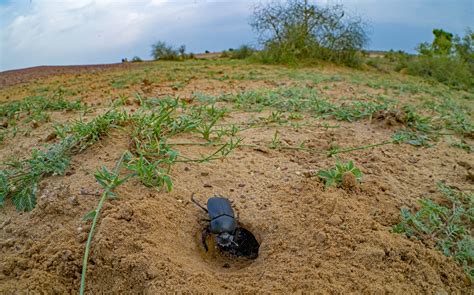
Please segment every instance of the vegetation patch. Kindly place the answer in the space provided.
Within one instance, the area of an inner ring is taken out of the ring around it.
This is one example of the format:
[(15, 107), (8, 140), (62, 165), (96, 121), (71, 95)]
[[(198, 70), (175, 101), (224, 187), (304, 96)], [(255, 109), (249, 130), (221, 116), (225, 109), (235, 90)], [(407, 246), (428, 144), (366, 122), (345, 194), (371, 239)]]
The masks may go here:
[(345, 162), (345, 163), (338, 160), (336, 163), (335, 167), (331, 168), (327, 170), (320, 170), (317, 174), (321, 179), (325, 181), (325, 187), (327, 188), (334, 185), (339, 186), (346, 188), (354, 188), (362, 179), (362, 173), (359, 168), (356, 167), (352, 161)]
[(444, 255), (453, 257), (457, 262), (461, 264), (472, 281), (474, 280), (474, 239), (472, 235), (474, 220), (474, 195), (471, 193), (462, 192), (455, 190), (440, 182), (437, 184), (439, 190), (442, 194), (442, 198), (438, 200), (424, 199), (419, 200), (419, 207), (414, 211), (404, 207), (401, 211), (402, 221), (392, 229), (397, 233), (403, 233), (408, 237), (415, 237), (430, 246), (436, 246)]
[(124, 123), (127, 117), (124, 113), (114, 111), (110, 111), (103, 115), (99, 116), (90, 122), (86, 123), (82, 121), (77, 122), (71, 126), (67, 126), (59, 132), (61, 139), (59, 143), (48, 145), (42, 150), (34, 149), (31, 158), (24, 160), (13, 160), (5, 162), (6, 169), (0, 171), (0, 206), (7, 198), (11, 198), (18, 211), (31, 211), (36, 205), (36, 195), (39, 182), (45, 177), (55, 175), (63, 175), (69, 166), (71, 156), (81, 152), (104, 136), (110, 129)]

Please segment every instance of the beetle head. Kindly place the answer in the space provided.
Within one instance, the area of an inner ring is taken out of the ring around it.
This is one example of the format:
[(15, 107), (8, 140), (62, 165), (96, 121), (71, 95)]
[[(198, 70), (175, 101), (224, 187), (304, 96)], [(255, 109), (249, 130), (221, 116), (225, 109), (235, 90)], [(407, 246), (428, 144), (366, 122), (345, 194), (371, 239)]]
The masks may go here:
[(239, 246), (235, 243), (234, 238), (235, 237), (227, 232), (224, 232), (219, 234), (218, 234), (216, 238), (217, 238), (217, 242), (220, 246), (224, 247), (228, 247), (232, 244), (234, 244), (237, 246)]

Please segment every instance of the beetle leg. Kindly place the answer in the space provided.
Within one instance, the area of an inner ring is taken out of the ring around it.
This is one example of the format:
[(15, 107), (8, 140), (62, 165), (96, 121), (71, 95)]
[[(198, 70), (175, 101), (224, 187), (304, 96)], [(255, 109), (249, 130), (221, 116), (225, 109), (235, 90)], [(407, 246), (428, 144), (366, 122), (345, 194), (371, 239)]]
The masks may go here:
[(203, 210), (207, 213), (208, 213), (208, 210), (197, 202), (194, 198), (194, 193), (192, 193), (191, 197), (191, 201), (194, 203)]
[(208, 252), (208, 247), (206, 242), (207, 238), (210, 234), (210, 230), (209, 227), (207, 227), (202, 231), (201, 240), (203, 245), (206, 252)]

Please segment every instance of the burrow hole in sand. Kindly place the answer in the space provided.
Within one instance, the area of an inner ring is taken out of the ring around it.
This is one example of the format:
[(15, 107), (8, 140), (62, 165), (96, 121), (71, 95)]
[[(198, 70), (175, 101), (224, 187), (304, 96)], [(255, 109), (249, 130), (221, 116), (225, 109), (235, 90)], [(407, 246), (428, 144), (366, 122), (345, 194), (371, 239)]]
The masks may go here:
[(196, 233), (196, 241), (200, 250), (200, 253), (204, 261), (216, 268), (234, 270), (245, 268), (254, 262), (258, 255), (260, 244), (254, 234), (241, 223), (237, 228), (234, 236), (234, 240), (237, 245), (233, 245), (225, 248), (219, 246), (216, 241), (215, 235), (209, 234), (206, 239), (206, 242), (208, 249), (207, 253), (202, 242), (202, 232), (208, 224), (203, 224)]

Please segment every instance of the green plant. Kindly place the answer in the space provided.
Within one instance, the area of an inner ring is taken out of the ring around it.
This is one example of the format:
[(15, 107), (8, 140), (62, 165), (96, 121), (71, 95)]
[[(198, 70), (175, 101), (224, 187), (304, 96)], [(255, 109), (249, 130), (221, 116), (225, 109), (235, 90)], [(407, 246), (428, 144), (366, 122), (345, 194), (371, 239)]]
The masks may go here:
[(152, 49), (151, 53), (152, 57), (156, 60), (178, 60), (179, 58), (178, 51), (171, 46), (162, 41), (159, 41), (152, 45)]
[(410, 75), (421, 76), (433, 81), (437, 81), (447, 85), (456, 89), (472, 90), (474, 86), (474, 81), (473, 74), (466, 63), (457, 59), (446, 56), (433, 57), (427, 56), (421, 56), (407, 64), (407, 70)]
[(112, 103), (111, 104), (112, 107), (118, 107), (123, 106), (127, 104), (128, 97), (127, 96), (123, 94), (119, 94), (117, 98), (113, 99)]
[(230, 56), (230, 55), (229, 51), (225, 50), (223, 52), (222, 50), (220, 57), (223, 58), (229, 58)]
[(254, 49), (248, 45), (241, 45), (239, 48), (235, 49), (229, 53), (228, 52), (228, 56), (229, 54), (231, 59), (245, 59), (251, 56), (252, 56), (255, 51), (255, 49)]
[(227, 111), (226, 109), (220, 109), (215, 107), (215, 105), (211, 105), (211, 107), (199, 107), (193, 109), (193, 116), (200, 119), (200, 123), (196, 127), (196, 132), (201, 134), (205, 140), (210, 141), (210, 137), (214, 127), (220, 119), (224, 116)]
[(130, 152), (126, 152), (124, 160), (125, 160), (125, 167), (129, 170), (134, 171), (135, 173), (143, 184), (148, 187), (154, 187), (159, 189), (166, 184), (167, 191), (171, 191), (173, 187), (173, 184), (170, 176), (169, 175), (171, 167), (176, 159), (177, 155), (176, 153), (168, 153), (169, 157), (153, 161), (150, 161), (142, 155), (138, 157), (134, 157)]
[(278, 148), (281, 144), (281, 140), (279, 139), (278, 134), (279, 134), (277, 130), (276, 130), (273, 135), (272, 140), (269, 146), (269, 148), (274, 149)]
[(395, 143), (399, 143), (401, 139), (395, 136), (392, 140), (380, 142), (380, 143), (369, 144), (367, 145), (353, 147), (347, 148), (340, 148), (336, 146), (331, 147), (327, 153), (329, 157), (331, 157), (341, 153), (346, 153), (354, 151), (367, 149), (376, 147), (389, 144)]
[(280, 111), (272, 111), (270, 115), (267, 119), (268, 122), (271, 123), (277, 123), (279, 124), (287, 122), (287, 121), (284, 117), (284, 113)]
[(290, 1), (263, 3), (255, 7), (251, 21), (251, 26), (257, 33), (264, 50), (259, 53), (258, 58), (264, 62), (298, 63), (302, 60), (315, 59), (324, 60), (354, 66), (360, 65), (361, 61), (359, 52), (367, 42), (368, 39), (364, 29), (364, 24), (361, 18), (350, 16), (344, 9), (342, 5), (324, 6), (319, 6), (306, 0), (288, 0)]
[(0, 205), (3, 205), (4, 200), (10, 196), (18, 211), (30, 211), (36, 206), (36, 194), (39, 181), (44, 177), (48, 175), (63, 175), (69, 164), (70, 157), (68, 151), (72, 143), (72, 139), (68, 139), (59, 144), (52, 145), (45, 151), (37, 150), (33, 150), (31, 158), (23, 161), (12, 161), (6, 163), (10, 170), (0, 170), (1, 185), (0, 186)]
[(431, 80), (440, 82), (456, 89), (460, 89), (472, 91), (474, 87), (474, 34), (469, 28), (465, 36), (461, 38), (441, 29), (433, 29), (434, 39), (431, 44), (426, 42), (418, 45), (417, 49), (420, 55), (410, 60), (404, 64), (409, 74), (423, 77)]
[(136, 56), (134, 56), (131, 61), (132, 62), (142, 62), (143, 61), (140, 57)]
[(439, 128), (433, 124), (433, 118), (430, 116), (423, 116), (419, 114), (419, 113), (415, 111), (415, 107), (411, 105), (404, 105), (403, 104), (402, 109), (405, 114), (405, 119), (406, 125), (412, 129), (413, 130), (423, 132), (423, 133), (435, 131), (434, 130)]
[(427, 199), (423, 199), (419, 200), (420, 208), (413, 213), (408, 208), (402, 208), (401, 213), (402, 221), (393, 228), (394, 233), (403, 233), (408, 237), (415, 237), (426, 243), (434, 243), (439, 250), (446, 256), (451, 256), (463, 266), (470, 279), (474, 282), (474, 239), (472, 236), (474, 221), (474, 194), (457, 191), (440, 182), (437, 185), (439, 190), (442, 194), (442, 198), (438, 201)]
[(96, 117), (88, 123), (81, 120), (74, 122), (71, 126), (66, 126), (64, 132), (69, 132), (74, 139), (74, 143), (71, 149), (74, 153), (81, 152), (99, 140), (108, 133), (110, 129), (122, 126), (129, 118), (127, 113), (122, 111), (110, 110), (103, 114)]
[[(199, 158), (189, 158), (182, 155), (178, 156), (183, 159), (179, 159), (174, 162), (193, 162), (202, 163), (220, 159), (227, 157), (232, 151), (238, 147), (242, 146), (241, 143), (244, 140), (241, 138), (231, 138), (228, 142), (221, 144), (217, 144), (207, 143), (204, 145), (217, 145), (221, 147), (212, 153), (208, 155), (203, 155)], [(201, 146), (202, 144), (197, 143)], [(188, 142), (184, 144), (189, 144)]]
[(87, 267), (91, 244), (97, 222), (99, 218), (101, 210), (105, 201), (110, 198), (111, 199), (116, 197), (114, 190), (119, 186), (127, 181), (131, 177), (135, 174), (129, 174), (121, 178), (119, 174), (125, 155), (124, 153), (117, 163), (113, 171), (108, 170), (104, 165), (101, 170), (97, 171), (95, 175), (96, 180), (102, 188), (103, 192), (96, 208), (84, 216), (83, 221), (86, 221), (92, 219), (92, 224), (89, 232), (84, 254), (81, 277), (80, 294), (83, 295), (85, 291)]
[(289, 120), (301, 120), (305, 117), (300, 113), (290, 113), (290, 115), (288, 117)]
[(407, 129), (401, 129), (403, 130), (398, 130), (392, 137), (393, 143), (406, 143), (415, 146), (432, 147), (434, 139), (429, 136), (429, 135), (414, 131)]
[(389, 107), (385, 104), (381, 104), (370, 102), (356, 101), (349, 105), (343, 105), (339, 107), (335, 107), (332, 112), (328, 113), (333, 116), (338, 120), (351, 122), (357, 120), (369, 117), (377, 111), (384, 110)]
[(179, 54), (182, 59), (185, 59), (186, 57), (186, 46), (184, 45), (180, 45), (178, 49)]
[(69, 101), (64, 98), (65, 94), (65, 90), (61, 87), (60, 87), (48, 96), (30, 96), (21, 101), (16, 101), (0, 104), (0, 117), (11, 119), (19, 119), (20, 115), (30, 113), (34, 113), (39, 116), (46, 111), (55, 111), (64, 110), (68, 111), (85, 109), (86, 107), (79, 100), (73, 101)]
[(341, 162), (337, 159), (335, 167), (331, 168), (327, 170), (321, 170), (316, 174), (325, 181), (325, 187), (327, 188), (335, 184), (339, 187), (342, 183), (343, 179), (343, 175), (348, 172), (352, 173), (355, 176), (356, 180), (360, 182), (362, 178), (362, 172), (356, 167), (354, 165), (353, 161), (349, 161), (345, 163)]
[(69, 165), (70, 157), (75, 154), (81, 152), (94, 143), (107, 133), (109, 129), (117, 126), (125, 121), (127, 117), (124, 113), (114, 111), (110, 111), (102, 115), (97, 117), (90, 122), (86, 123), (82, 121), (77, 122), (71, 126), (58, 127), (59, 133), (63, 138), (57, 143), (49, 145), (43, 150), (33, 150), (32, 155), (29, 159), (23, 160), (15, 160), (5, 163), (9, 169), (0, 170), (3, 185), (0, 188), (0, 197), (1, 203), (10, 196), (18, 211), (30, 211), (36, 206), (36, 194), (39, 181), (45, 177), (52, 175), (63, 175)]
[(239, 132), (244, 130), (233, 124), (228, 128), (225, 128), (221, 127), (221, 129), (217, 131), (217, 135), (219, 139), (225, 136), (235, 137), (238, 133)]
[[(148, 169), (143, 169), (144, 182), (150, 184), (149, 179), (164, 179), (166, 184), (166, 177), (173, 162), (203, 162), (222, 158), (226, 156), (241, 143), (241, 139), (237, 139), (231, 138), (229, 142), (221, 145), (219, 149), (211, 154), (197, 159), (188, 158), (171, 149), (167, 141), (171, 136), (186, 132), (196, 132), (202, 134), (204, 138), (208, 141), (208, 145), (212, 145), (211, 138), (211, 133), (216, 132), (219, 138), (225, 135), (234, 136), (240, 129), (235, 126), (228, 130), (215, 130), (217, 121), (224, 116), (227, 111), (226, 109), (218, 108), (214, 105), (208, 106), (204, 105), (189, 107), (184, 104), (179, 105), (178, 99), (162, 99), (153, 104), (144, 103), (152, 112), (138, 112), (131, 117), (132, 129), (132, 144), (131, 149), (133, 154), (136, 155), (142, 166)], [(168, 167), (163, 171), (158, 171), (154, 176), (152, 173), (152, 167), (164, 167)]]
[(111, 80), (110, 82), (110, 86), (113, 88), (118, 89), (122, 89), (126, 87), (127, 81), (125, 80)]
[(459, 134), (465, 136), (463, 135), (474, 133), (474, 125), (470, 119), (470, 113), (472, 113), (472, 108), (469, 106), (464, 106), (459, 103), (455, 100), (448, 97), (444, 97), (440, 103), (433, 103), (427, 107), (438, 113), (439, 118), (446, 129), (452, 130)]
[(466, 141), (461, 140), (460, 142), (452, 143), (451, 145), (454, 147), (462, 149), (470, 153), (474, 152), (474, 147), (465, 142)]

